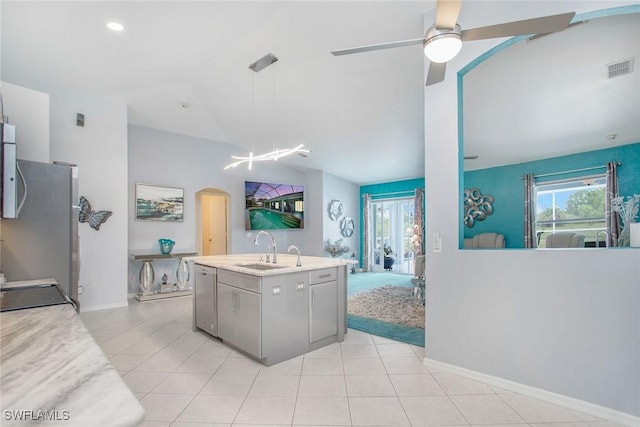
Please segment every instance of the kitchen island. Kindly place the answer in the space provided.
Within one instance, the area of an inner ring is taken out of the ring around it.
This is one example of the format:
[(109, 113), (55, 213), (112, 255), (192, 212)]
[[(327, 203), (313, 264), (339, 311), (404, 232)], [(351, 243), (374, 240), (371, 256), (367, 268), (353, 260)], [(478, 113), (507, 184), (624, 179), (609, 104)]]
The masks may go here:
[[(88, 331), (71, 304), (1, 312), (0, 317), (0, 389), (3, 425), (20, 425), (95, 426), (132, 427), (141, 424), (144, 419), (144, 409), (126, 385)], [(25, 286), (42, 283), (53, 283), (52, 278), (43, 280), (7, 283), (5, 287)]]
[(342, 342), (347, 329), (346, 320), (347, 267), (353, 260), (303, 256), (299, 258), (293, 255), (279, 254), (277, 264), (261, 262), (259, 253), (185, 258), (190, 262), (194, 283), (194, 295), (193, 328), (202, 330), (219, 339), (226, 344), (269, 366), (336, 342)]

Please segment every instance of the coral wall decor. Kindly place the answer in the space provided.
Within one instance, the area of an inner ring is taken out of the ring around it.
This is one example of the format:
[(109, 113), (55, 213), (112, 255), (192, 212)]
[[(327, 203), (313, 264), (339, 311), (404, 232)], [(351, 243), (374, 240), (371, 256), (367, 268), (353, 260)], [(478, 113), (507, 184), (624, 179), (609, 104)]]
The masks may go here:
[(479, 188), (474, 187), (464, 190), (464, 222), (467, 227), (473, 227), (476, 221), (484, 221), (487, 217), (493, 213), (493, 209), (494, 197), (491, 195), (483, 195)]

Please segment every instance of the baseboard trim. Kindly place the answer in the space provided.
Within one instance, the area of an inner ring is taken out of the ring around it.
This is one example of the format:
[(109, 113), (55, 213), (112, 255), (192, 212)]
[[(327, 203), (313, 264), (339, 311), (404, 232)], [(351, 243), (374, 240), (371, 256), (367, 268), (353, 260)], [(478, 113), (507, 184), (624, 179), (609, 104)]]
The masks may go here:
[(129, 302), (125, 301), (124, 302), (109, 304), (101, 305), (83, 306), (81, 303), (80, 310), (81, 313), (102, 310), (107, 309), (118, 308), (127, 307)]
[(468, 369), (427, 358), (424, 358), (423, 363), (428, 367), (433, 367), (443, 371), (455, 374), (518, 393), (554, 404), (566, 407), (572, 409), (600, 418), (631, 427), (635, 427), (640, 426), (640, 417), (578, 399), (526, 385)]

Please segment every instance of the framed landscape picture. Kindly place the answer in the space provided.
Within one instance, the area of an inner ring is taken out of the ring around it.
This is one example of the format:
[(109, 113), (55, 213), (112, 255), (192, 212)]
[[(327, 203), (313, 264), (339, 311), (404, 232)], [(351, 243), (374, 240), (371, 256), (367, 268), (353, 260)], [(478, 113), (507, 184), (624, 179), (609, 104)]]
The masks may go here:
[(184, 197), (184, 189), (136, 183), (136, 203), (135, 220), (183, 221)]

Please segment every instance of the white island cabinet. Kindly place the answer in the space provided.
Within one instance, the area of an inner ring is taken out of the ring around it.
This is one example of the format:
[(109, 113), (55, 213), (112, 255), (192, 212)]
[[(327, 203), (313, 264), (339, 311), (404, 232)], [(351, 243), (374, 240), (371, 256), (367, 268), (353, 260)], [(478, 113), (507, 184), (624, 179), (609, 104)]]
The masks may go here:
[(217, 285), (218, 299), (218, 337), (227, 343), (257, 358), (261, 358), (261, 309), (260, 278), (219, 269), (219, 273)]
[(310, 298), (309, 341), (312, 343), (325, 339), (336, 334), (337, 330), (338, 291), (337, 272), (337, 268), (329, 268), (310, 272)]
[[(346, 285), (349, 260), (314, 257), (302, 257), (302, 266), (296, 266), (296, 257), (278, 254), (278, 264), (258, 263), (256, 254), (189, 258), (189, 260), (196, 275), (194, 305), (194, 329), (201, 329), (230, 346), (269, 366), (335, 342), (343, 342), (346, 331)], [(215, 313), (216, 331), (202, 322), (200, 313)], [(198, 273), (208, 268), (215, 271), (213, 282), (210, 278), (205, 279)], [(215, 298), (210, 298), (210, 286), (214, 287)], [(206, 286), (206, 290), (198, 289)]]

